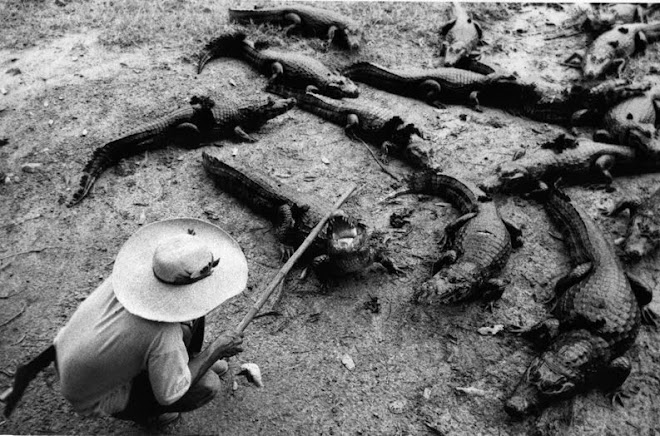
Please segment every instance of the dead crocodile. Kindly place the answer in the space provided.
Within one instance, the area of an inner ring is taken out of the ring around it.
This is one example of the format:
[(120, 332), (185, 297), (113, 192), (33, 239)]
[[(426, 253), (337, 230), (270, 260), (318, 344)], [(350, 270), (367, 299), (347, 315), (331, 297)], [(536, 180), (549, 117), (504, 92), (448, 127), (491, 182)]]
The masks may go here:
[(454, 18), (448, 22), (442, 25), (440, 32), (443, 40), (444, 65), (448, 67), (456, 66), (460, 61), (474, 55), (473, 53), (476, 49), (482, 38), (482, 31), (481, 26), (470, 17), (460, 3), (456, 2), (452, 2), (454, 13)]
[(607, 111), (614, 106), (628, 99), (638, 96), (642, 96), (651, 86), (647, 83), (635, 83), (622, 79), (611, 79), (598, 83), (578, 84), (562, 89), (555, 89), (547, 87), (542, 87), (534, 83), (521, 81), (499, 82), (494, 86), (487, 87), (480, 92), (479, 97), (481, 102), (486, 106), (499, 107), (511, 114), (528, 118), (538, 121), (555, 124), (567, 127), (578, 126), (600, 126)]
[[(282, 245), (282, 255), (291, 254), (305, 239), (322, 218), (331, 210), (331, 203), (310, 195), (304, 195), (257, 170), (248, 168), (235, 163), (229, 164), (210, 154), (203, 152), (203, 166), (209, 176), (216, 182), (217, 186), (243, 202), (256, 212), (266, 217), (274, 223), (276, 236)], [(380, 246), (375, 248), (376, 243), (370, 240), (370, 233), (367, 227), (357, 219), (341, 211), (330, 219), (326, 228), (315, 240), (308, 253), (314, 260), (315, 269), (322, 277), (347, 274), (362, 270), (376, 262), (380, 263), (391, 272), (399, 271)]]
[(660, 39), (660, 21), (652, 23), (637, 23), (616, 25), (615, 27), (596, 38), (587, 49), (584, 56), (576, 53), (569, 57), (566, 62), (576, 58), (581, 60), (581, 66), (585, 79), (590, 80), (601, 78), (616, 68), (620, 75), (628, 59), (634, 55), (644, 51), (647, 45)]
[(596, 132), (594, 138), (602, 142), (609, 142), (629, 146), (646, 154), (660, 151), (660, 140), (657, 130), (660, 120), (658, 114), (660, 103), (660, 90), (656, 88), (644, 95), (631, 98), (624, 101), (611, 108), (605, 115), (602, 124), (604, 128)]
[(256, 9), (234, 9), (230, 8), (228, 12), (230, 20), (245, 24), (250, 23), (273, 23), (285, 26), (285, 34), (300, 33), (305, 36), (311, 36), (326, 39), (339, 47), (354, 50), (358, 50), (363, 39), (362, 27), (355, 21), (337, 12), (315, 7), (295, 4), (286, 6)]
[[(585, 137), (574, 138), (561, 135), (552, 142), (545, 143), (541, 148), (527, 154), (520, 159), (507, 162), (497, 167), (495, 173), (478, 186), (485, 191), (491, 193), (499, 192), (518, 193), (530, 192), (538, 187), (538, 183), (543, 180), (561, 178), (566, 181), (588, 181), (592, 183), (605, 183), (610, 186), (613, 182), (612, 171), (627, 172), (640, 170), (640, 158), (636, 151), (628, 147), (604, 143), (595, 142)], [(561, 153), (550, 148), (562, 148)]]
[(464, 182), (448, 175), (432, 171), (425, 171), (412, 174), (407, 181), (408, 186), (386, 198), (390, 198), (409, 193), (417, 193), (444, 197), (459, 210), (461, 216), (446, 226), (441, 244), (442, 255), (434, 265), (432, 278), (421, 285), (414, 292), (414, 301), (422, 303), (437, 303), (444, 304), (462, 301), (479, 297), (484, 300), (492, 301), (500, 298), (505, 288), (505, 281), (493, 277), (506, 265), (512, 246), (517, 247), (522, 245), (521, 232), (515, 225), (501, 217), (492, 199), (475, 187), (470, 186)]
[(429, 141), (424, 139), (424, 135), (414, 124), (406, 122), (402, 117), (383, 107), (378, 106), (371, 102), (367, 104), (352, 100), (336, 100), (310, 92), (304, 92), (271, 84), (266, 90), (281, 96), (296, 99), (299, 108), (319, 116), (343, 127), (348, 137), (355, 137), (381, 148), (385, 153), (396, 156), (417, 167), (428, 168), (433, 166), (433, 148)]
[(660, 247), (660, 188), (644, 201), (637, 201), (625, 200), (618, 203), (609, 213), (610, 217), (616, 215), (627, 209), (630, 211), (630, 217), (626, 234), (621, 247), (624, 260), (634, 262), (652, 254)]
[(291, 109), (295, 104), (295, 99), (265, 99), (241, 105), (229, 104), (218, 106), (208, 97), (193, 97), (190, 102), (190, 106), (176, 110), (156, 120), (138, 127), (96, 149), (84, 169), (79, 188), (67, 206), (73, 206), (86, 197), (97, 179), (104, 171), (126, 157), (132, 156), (148, 150), (158, 149), (171, 142), (187, 148), (195, 148), (206, 142), (225, 137), (234, 136), (252, 142), (256, 141), (243, 130), (255, 130), (267, 122)]
[(500, 82), (510, 82), (515, 80), (514, 76), (495, 74), (485, 75), (457, 68), (416, 69), (407, 71), (396, 71), (368, 62), (358, 62), (344, 69), (342, 73), (352, 79), (385, 91), (421, 100), (435, 107), (443, 108), (445, 103), (469, 104), (479, 110), (479, 93), (484, 89), (496, 85)]
[(244, 60), (253, 66), (261, 73), (270, 77), (270, 82), (306, 90), (311, 85), (318, 93), (336, 98), (355, 98), (360, 94), (357, 86), (349, 79), (331, 70), (316, 59), (302, 54), (281, 52), (269, 49), (263, 50), (256, 49), (252, 43), (246, 40), (246, 33), (236, 32), (222, 35), (209, 42), (203, 51), (198, 64), (198, 74), (209, 60), (219, 57), (231, 57)]
[[(640, 327), (641, 309), (651, 301), (652, 291), (638, 279), (625, 273), (609, 241), (591, 218), (558, 189), (545, 187), (536, 197), (542, 201), (549, 216), (561, 231), (571, 262), (571, 271), (556, 281), (554, 287), (556, 302), (552, 311), (553, 318), (541, 322), (524, 332), (524, 336), (546, 350), (533, 359), (526, 372), (505, 403), (505, 409), (512, 417), (519, 418), (539, 410), (552, 401), (573, 396), (584, 389), (595, 387), (613, 391), (623, 384), (631, 370), (630, 360), (622, 354), (634, 343)], [(646, 320), (652, 313), (646, 306), (644, 310)]]
[(584, 21), (583, 26), (586, 30), (597, 35), (609, 30), (617, 24), (638, 23), (647, 23), (648, 9), (639, 4), (629, 3), (609, 3), (607, 4), (602, 4), (598, 7), (590, 12)]

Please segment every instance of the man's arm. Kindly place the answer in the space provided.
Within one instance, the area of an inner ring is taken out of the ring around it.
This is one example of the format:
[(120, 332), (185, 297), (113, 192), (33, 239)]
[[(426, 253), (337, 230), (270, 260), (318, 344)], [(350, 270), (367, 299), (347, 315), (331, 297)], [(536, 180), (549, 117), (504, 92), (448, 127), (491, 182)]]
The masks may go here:
[(243, 351), (241, 345), (243, 341), (243, 333), (239, 334), (229, 330), (221, 333), (219, 337), (213, 341), (210, 345), (196, 356), (190, 360), (188, 365), (191, 375), (191, 386), (196, 384), (201, 378), (218, 359), (233, 356)]

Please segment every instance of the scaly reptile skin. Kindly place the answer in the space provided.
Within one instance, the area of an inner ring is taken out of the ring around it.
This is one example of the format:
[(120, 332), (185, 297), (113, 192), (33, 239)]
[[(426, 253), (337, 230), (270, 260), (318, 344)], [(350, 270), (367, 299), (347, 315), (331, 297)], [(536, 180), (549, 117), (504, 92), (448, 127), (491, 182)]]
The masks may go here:
[(296, 104), (294, 99), (263, 100), (245, 105), (230, 105), (216, 106), (211, 99), (193, 97), (190, 107), (179, 109), (163, 117), (132, 130), (126, 134), (96, 149), (84, 168), (79, 190), (74, 194), (68, 206), (73, 206), (87, 196), (94, 183), (105, 170), (114, 165), (123, 158), (135, 155), (147, 150), (159, 149), (178, 135), (186, 148), (196, 148), (202, 143), (239, 133), (249, 138), (242, 129), (255, 130), (268, 121), (290, 110)]
[(412, 123), (407, 123), (400, 117), (388, 109), (371, 104), (364, 104), (350, 100), (337, 100), (325, 97), (311, 92), (305, 93), (289, 88), (274, 85), (270, 85), (266, 90), (278, 95), (296, 99), (298, 107), (332, 122), (345, 128), (346, 134), (350, 136), (355, 136), (385, 150), (388, 154), (392, 154), (401, 158), (416, 167), (427, 168), (433, 166), (433, 148), (429, 141), (423, 140), (423, 134)]
[[(204, 169), (220, 188), (241, 200), (256, 212), (266, 217), (274, 223), (276, 237), (284, 246), (298, 247), (318, 223), (330, 210), (331, 203), (308, 195), (304, 195), (258, 171), (234, 164), (230, 165), (216, 157), (204, 152), (202, 156)], [(321, 232), (309, 249), (308, 255), (314, 256), (316, 269), (324, 275), (341, 275), (361, 270), (376, 262), (387, 260), (383, 253), (373, 250), (371, 244), (367, 227), (356, 219), (340, 212), (331, 218), (325, 231)], [(391, 263), (383, 265), (388, 269)]]
[(565, 141), (574, 142), (573, 148), (568, 148), (559, 153), (553, 150), (540, 148), (524, 156), (518, 160), (507, 162), (498, 167), (495, 174), (478, 186), (488, 193), (502, 192), (517, 193), (528, 192), (535, 189), (540, 180), (562, 177), (567, 180), (572, 179), (585, 179), (600, 183), (603, 182), (612, 183), (611, 171), (623, 171), (635, 169), (639, 160), (635, 151), (628, 147), (596, 142), (586, 138), (567, 139)]
[(646, 44), (657, 40), (660, 35), (660, 23), (638, 23), (618, 25), (598, 37), (588, 48), (582, 60), (582, 68), (584, 76), (587, 80), (597, 79), (608, 73), (616, 64), (623, 65), (627, 59), (645, 48)]
[(442, 107), (442, 103), (474, 104), (477, 99), (474, 93), (499, 82), (511, 82), (514, 76), (485, 75), (457, 68), (450, 68), (422, 69), (406, 71), (394, 71), (369, 62), (359, 62), (343, 69), (342, 74), (352, 79), (389, 92), (422, 100), (433, 106)]
[(631, 203), (627, 201), (620, 202), (609, 215), (615, 215), (626, 209), (630, 209), (630, 217), (624, 243), (621, 247), (624, 260), (635, 262), (655, 252), (660, 246), (660, 188), (645, 200), (640, 203)]
[(412, 175), (407, 182), (408, 186), (390, 197), (401, 195), (405, 193), (417, 193), (445, 197), (461, 212), (462, 216), (446, 227), (441, 259), (436, 263), (436, 267), (448, 266), (440, 270), (429, 280), (425, 282), (414, 291), (414, 299), (418, 302), (447, 304), (472, 299), (478, 296), (488, 300), (498, 299), (504, 290), (504, 282), (491, 278), (502, 270), (508, 259), (512, 248), (512, 237), (510, 230), (514, 235), (514, 243), (517, 247), (521, 243), (519, 230), (510, 224), (503, 221), (491, 199), (479, 190), (455, 178), (438, 172), (424, 171)]
[(656, 132), (656, 124), (658, 120), (656, 113), (656, 102), (660, 101), (658, 93), (650, 93), (645, 95), (628, 99), (611, 108), (605, 115), (603, 119), (603, 126), (608, 132), (608, 141), (634, 148), (643, 152), (660, 151), (660, 141)]
[(245, 33), (238, 32), (220, 36), (207, 44), (200, 58), (198, 66), (198, 73), (200, 73), (207, 62), (216, 57), (232, 57), (246, 61), (261, 73), (270, 77), (272, 82), (300, 89), (305, 89), (310, 85), (316, 88), (318, 93), (335, 98), (356, 98), (360, 94), (357, 86), (349, 79), (332, 71), (316, 59), (301, 54), (280, 52), (273, 50), (258, 50), (247, 40)]
[(625, 100), (637, 96), (643, 95), (650, 85), (646, 83), (634, 83), (621, 79), (611, 79), (592, 85), (575, 85), (569, 88), (558, 90), (547, 88), (542, 88), (535, 84), (518, 81), (506, 82), (500, 82), (495, 86), (487, 87), (479, 93), (479, 100), (486, 106), (497, 106), (501, 107), (513, 115), (522, 116), (535, 120), (570, 127), (576, 125), (599, 125), (608, 109)]
[(452, 2), (455, 16), (452, 20), (442, 26), (440, 34), (444, 40), (443, 45), (445, 54), (444, 63), (447, 67), (455, 66), (458, 62), (467, 57), (476, 49), (482, 37), (482, 30), (480, 26), (470, 18), (464, 8), (457, 2)]
[(562, 192), (554, 189), (544, 191), (542, 200), (549, 216), (561, 231), (571, 260), (572, 270), (556, 282), (555, 290), (557, 301), (553, 313), (555, 319), (538, 324), (537, 328), (553, 325), (550, 337), (557, 337), (544, 352), (533, 360), (524, 376), (505, 405), (506, 411), (514, 417), (521, 417), (540, 408), (552, 400), (568, 397), (590, 386), (598, 386), (611, 389), (617, 388), (624, 382), (630, 371), (630, 363), (622, 354), (634, 343), (640, 327), (640, 307), (627, 276), (609, 241), (589, 216), (580, 209)]
[(274, 23), (288, 26), (287, 33), (298, 32), (306, 36), (312, 36), (324, 39), (329, 39), (335, 44), (342, 48), (347, 48), (351, 50), (358, 50), (362, 39), (362, 29), (358, 23), (334, 11), (303, 5), (292, 5), (280, 7), (257, 9), (228, 9), (230, 20), (245, 24), (250, 22), (259, 23)]

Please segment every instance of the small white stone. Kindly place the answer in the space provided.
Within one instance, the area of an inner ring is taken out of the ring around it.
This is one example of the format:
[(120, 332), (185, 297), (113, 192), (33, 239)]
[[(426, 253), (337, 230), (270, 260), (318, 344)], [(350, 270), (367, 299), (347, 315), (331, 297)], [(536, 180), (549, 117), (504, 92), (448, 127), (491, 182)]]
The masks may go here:
[(48, 122), (48, 125), (51, 126), (54, 124), (54, 120), (52, 119), (51, 118)]
[(330, 163), (330, 162), (326, 157), (322, 157), (321, 160), (324, 164), (329, 165)]
[(87, 129), (83, 129), (82, 134), (81, 132), (81, 136), (86, 136), (88, 132)]
[(44, 107), (48, 107), (49, 106), (49, 102), (48, 101), (44, 101), (43, 105)]
[(341, 359), (342, 364), (350, 371), (351, 371), (355, 368), (355, 364), (353, 360), (350, 355), (346, 354), (344, 354)]
[(21, 166), (21, 170), (24, 172), (29, 173), (34, 173), (38, 171), (42, 168), (42, 164), (38, 163), (26, 163)]

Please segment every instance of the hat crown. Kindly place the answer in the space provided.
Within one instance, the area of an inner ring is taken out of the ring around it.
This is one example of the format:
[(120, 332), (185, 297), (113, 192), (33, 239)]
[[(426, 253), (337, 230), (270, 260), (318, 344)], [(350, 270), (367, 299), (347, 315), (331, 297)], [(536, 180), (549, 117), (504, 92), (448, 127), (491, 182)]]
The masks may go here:
[(155, 276), (164, 283), (173, 284), (189, 284), (208, 276), (212, 273), (213, 267), (217, 265), (218, 261), (215, 261), (211, 250), (202, 242), (198, 238), (191, 234), (184, 234), (168, 238), (160, 243), (156, 248), (153, 257), (153, 271)]

